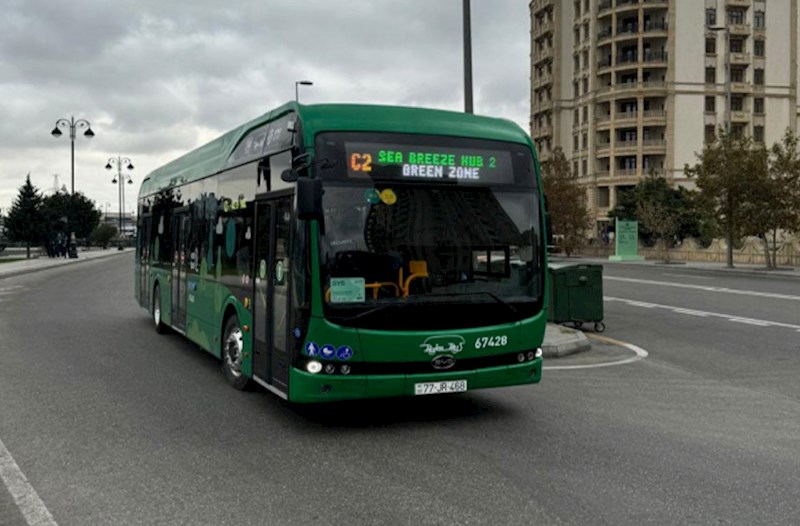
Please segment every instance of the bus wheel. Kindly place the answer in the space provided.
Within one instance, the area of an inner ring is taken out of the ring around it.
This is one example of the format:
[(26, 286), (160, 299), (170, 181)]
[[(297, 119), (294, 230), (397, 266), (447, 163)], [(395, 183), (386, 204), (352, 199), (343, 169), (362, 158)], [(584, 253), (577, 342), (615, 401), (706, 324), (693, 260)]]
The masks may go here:
[(223, 340), (222, 357), (222, 369), (230, 385), (239, 390), (244, 390), (250, 379), (244, 375), (242, 371), (243, 353), (243, 333), (236, 315), (232, 315), (227, 321), (225, 325)]
[(156, 285), (153, 292), (153, 301), (152, 310), (155, 329), (158, 334), (165, 334), (168, 329), (166, 325), (162, 322), (162, 311), (161, 304), (160, 287)]

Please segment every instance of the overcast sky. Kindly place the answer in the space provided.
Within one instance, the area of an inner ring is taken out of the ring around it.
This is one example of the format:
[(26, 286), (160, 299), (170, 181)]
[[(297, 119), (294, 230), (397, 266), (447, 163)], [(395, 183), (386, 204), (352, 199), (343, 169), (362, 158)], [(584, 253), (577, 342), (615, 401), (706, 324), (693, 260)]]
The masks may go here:
[[(50, 134), (58, 118), (86, 118), (97, 136), (88, 141), (80, 132), (75, 142), (75, 188), (94, 200), (101, 210), (118, 211), (118, 190), (105, 166), (110, 157), (127, 156), (134, 162), (133, 185), (126, 185), (126, 212), (133, 208), (141, 181), (151, 170), (294, 97), (295, 81), (309, 79), (315, 85), (299, 87), (302, 103), (344, 102), (393, 104), (463, 110), (462, 0), (165, 0), (2, 0), (0, 31), (0, 208), (5, 215), (30, 171), (32, 183), (47, 194), (53, 191), (55, 173), (59, 184), (70, 188), (70, 143), (68, 130), (57, 140)], [(529, 109), (529, 17), (527, 0), (472, 0), (473, 85), (475, 113), (510, 118), (528, 131)]]

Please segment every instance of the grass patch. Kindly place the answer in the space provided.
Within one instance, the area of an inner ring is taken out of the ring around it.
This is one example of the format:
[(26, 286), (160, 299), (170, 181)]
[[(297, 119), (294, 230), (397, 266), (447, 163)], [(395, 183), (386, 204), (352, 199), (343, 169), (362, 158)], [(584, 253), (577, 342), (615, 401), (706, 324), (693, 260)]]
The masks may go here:
[[(18, 261), (25, 260), (28, 258), (20, 257), (10, 257), (4, 258), (0, 257), (0, 264)], [(35, 258), (30, 258), (33, 259)]]

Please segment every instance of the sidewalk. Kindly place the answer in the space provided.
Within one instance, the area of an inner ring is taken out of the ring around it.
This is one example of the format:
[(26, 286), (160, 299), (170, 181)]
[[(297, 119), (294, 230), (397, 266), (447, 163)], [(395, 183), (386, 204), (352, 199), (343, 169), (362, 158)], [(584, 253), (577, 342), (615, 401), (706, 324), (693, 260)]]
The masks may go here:
[(667, 269), (676, 270), (680, 269), (727, 274), (732, 274), (771, 277), (776, 276), (800, 279), (800, 270), (792, 267), (780, 267), (776, 270), (768, 270), (763, 265), (735, 264), (733, 268), (727, 268), (726, 263), (714, 262), (674, 261), (666, 263), (660, 260), (630, 261), (617, 262), (608, 260), (607, 258), (576, 256), (568, 257), (550, 255), (549, 263), (576, 264), (600, 264), (606, 266), (630, 266), (663, 270)]
[(0, 280), (13, 276), (44, 270), (56, 267), (64, 266), (101, 258), (124, 254), (130, 255), (134, 250), (133, 248), (127, 248), (121, 251), (114, 247), (109, 247), (108, 249), (94, 248), (87, 249), (79, 247), (78, 258), (74, 259), (66, 258), (51, 258), (44, 256), (28, 259), (24, 259), (9, 261), (10, 257), (0, 257)]

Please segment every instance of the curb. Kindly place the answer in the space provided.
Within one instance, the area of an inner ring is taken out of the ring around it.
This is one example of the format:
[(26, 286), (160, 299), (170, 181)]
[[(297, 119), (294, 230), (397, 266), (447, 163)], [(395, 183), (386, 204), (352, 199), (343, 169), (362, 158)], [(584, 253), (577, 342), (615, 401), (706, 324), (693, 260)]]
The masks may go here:
[(2, 272), (2, 267), (0, 267), (0, 280), (7, 278), (58, 268), (62, 268), (67, 265), (72, 265), (85, 262), (92, 261), (125, 254), (130, 254), (132, 250), (125, 250), (121, 251), (112, 251), (86, 258), (81, 258), (79, 252), (79, 257), (75, 259), (66, 259), (65, 261), (55, 262), (52, 264), (28, 267), (11, 270), (7, 272)]
[(576, 330), (560, 325), (548, 323), (546, 327), (544, 342), (541, 346), (544, 358), (556, 358), (590, 350), (591, 344), (585, 334), (581, 331)]

